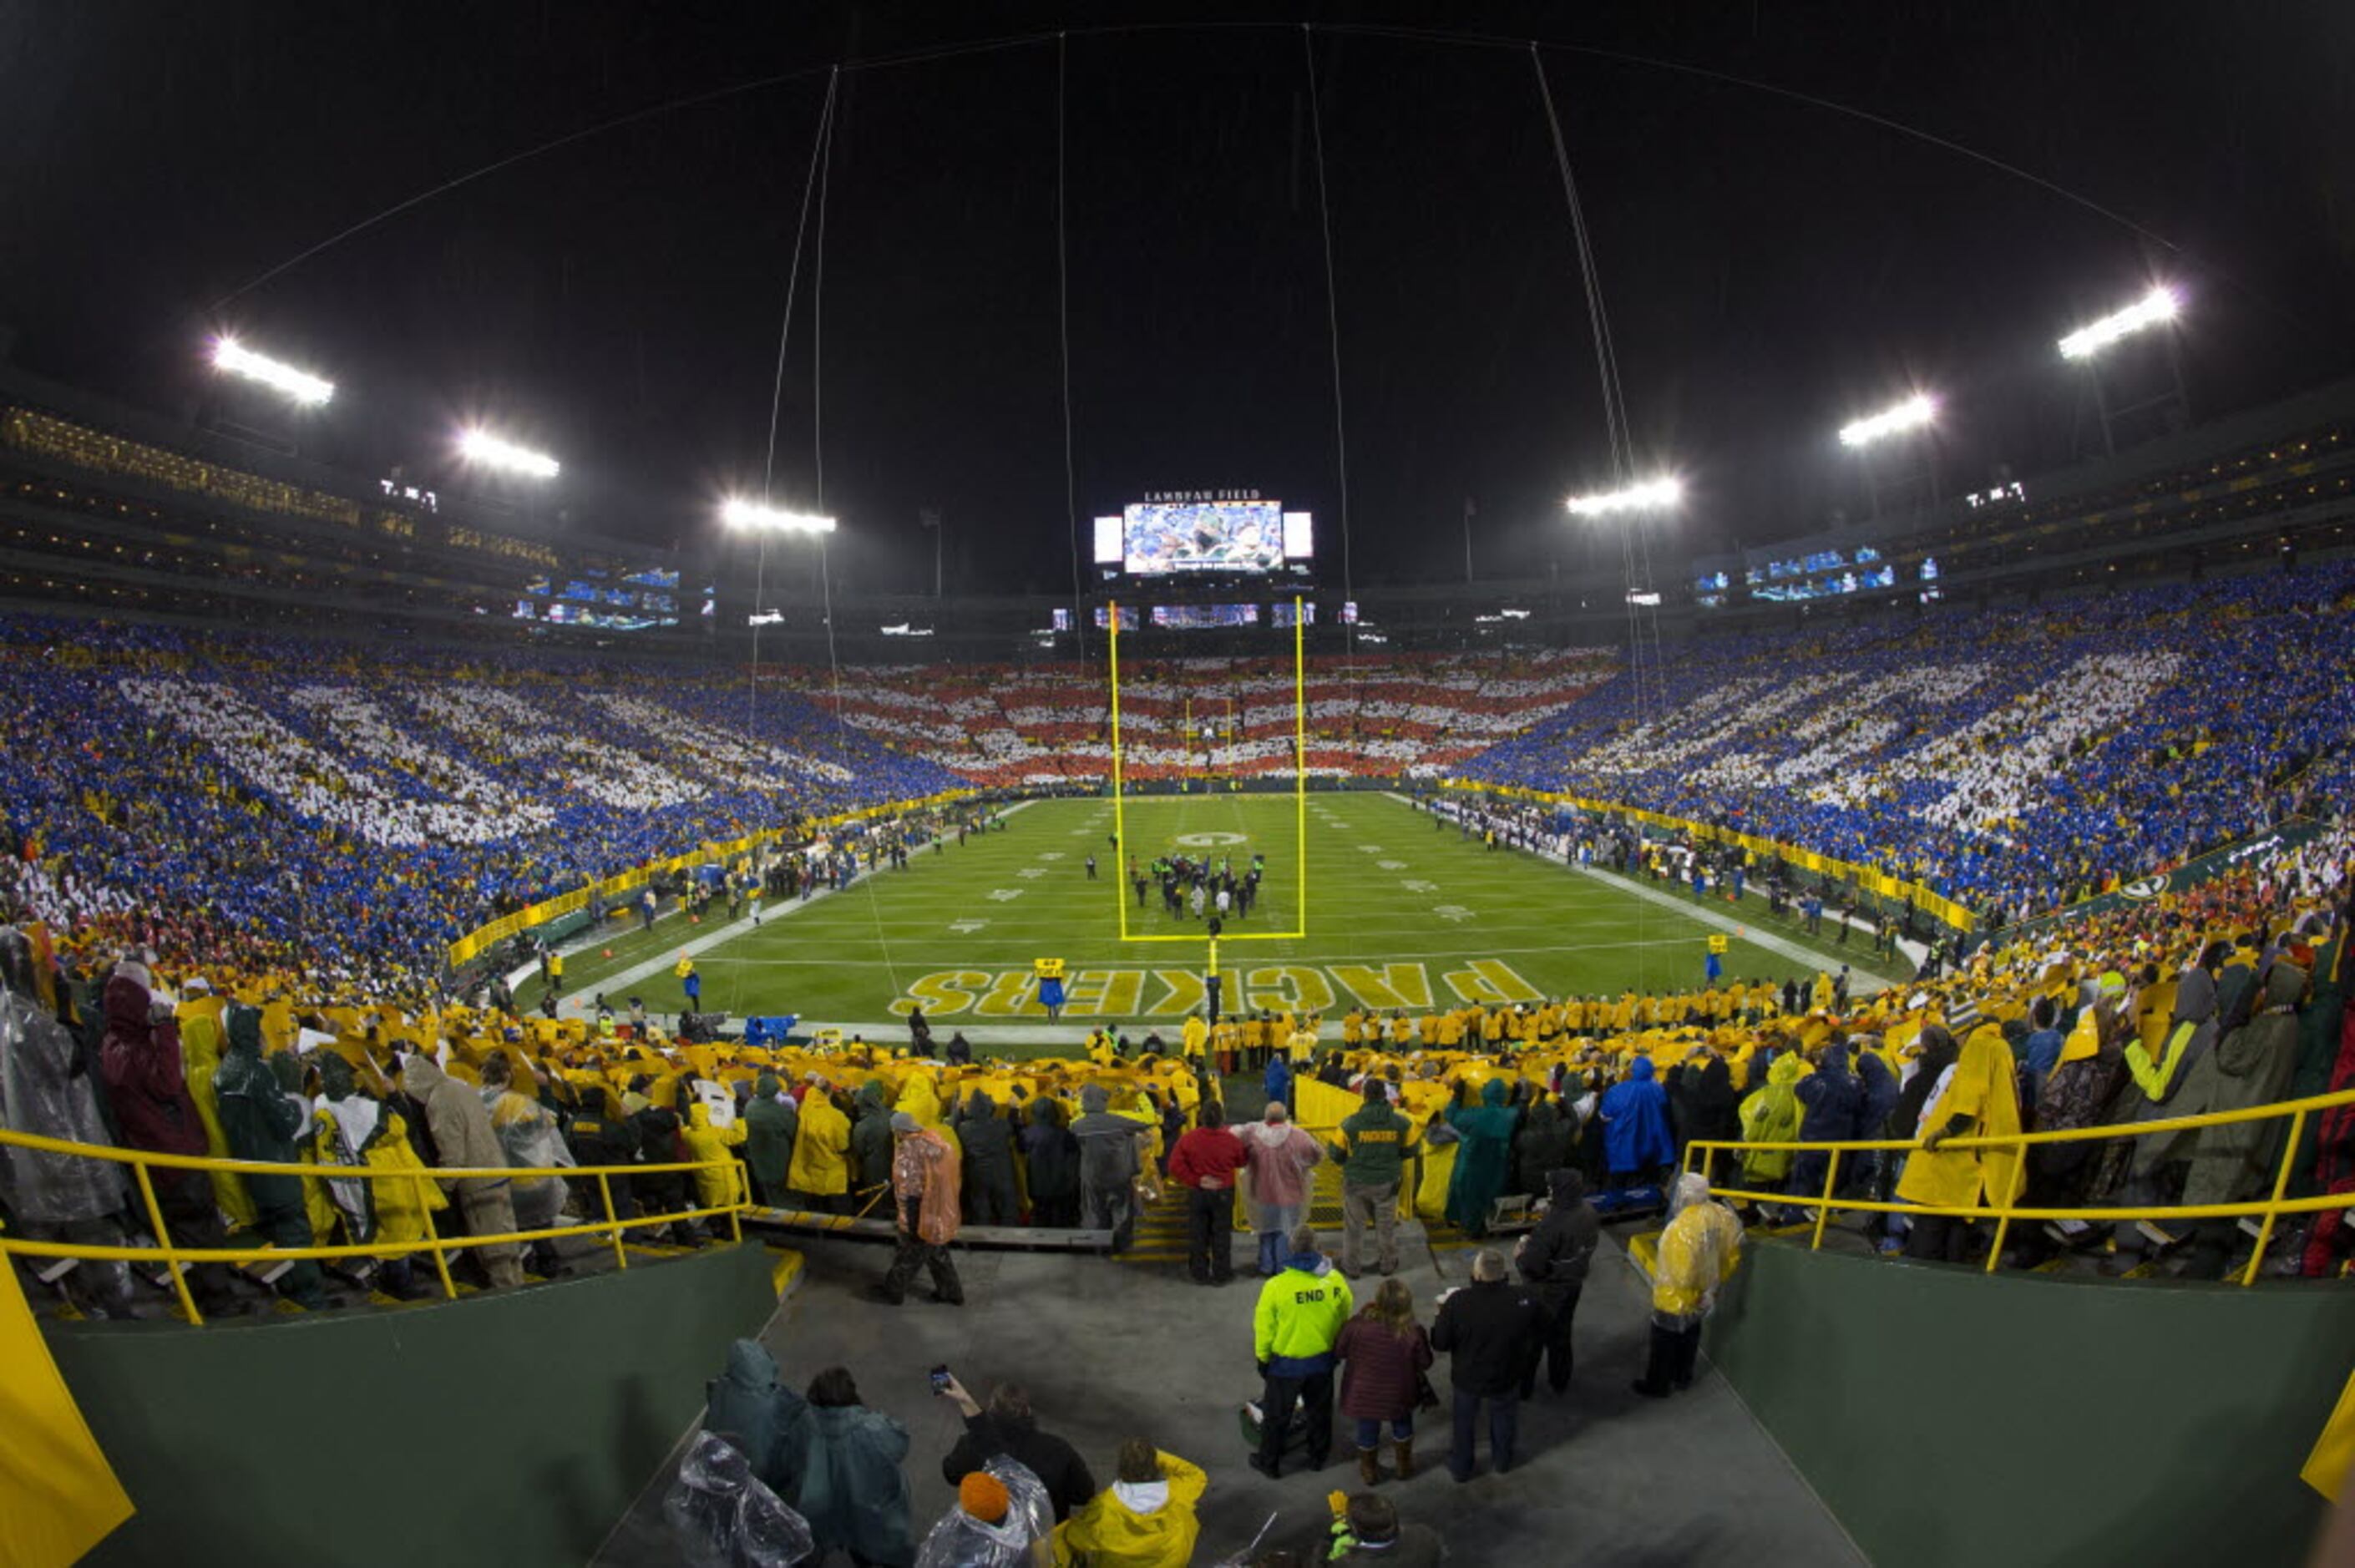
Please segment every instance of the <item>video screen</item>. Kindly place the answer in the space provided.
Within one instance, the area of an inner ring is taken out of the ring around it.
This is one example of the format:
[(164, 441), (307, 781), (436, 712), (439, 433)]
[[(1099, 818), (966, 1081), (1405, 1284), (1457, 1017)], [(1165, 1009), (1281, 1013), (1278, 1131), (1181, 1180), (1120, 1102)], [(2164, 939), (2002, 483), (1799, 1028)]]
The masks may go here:
[(1124, 520), (1117, 515), (1094, 518), (1094, 564), (1101, 566), (1120, 566), (1124, 560)]
[(1279, 501), (1233, 501), (1199, 503), (1139, 503), (1124, 508), (1124, 567), (1128, 573), (1147, 575), (1209, 571), (1267, 573), (1281, 569), (1285, 557), (1284, 520)]
[(1151, 611), (1152, 623), (1158, 628), (1188, 630), (1252, 625), (1258, 622), (1261, 611), (1256, 604), (1154, 606)]

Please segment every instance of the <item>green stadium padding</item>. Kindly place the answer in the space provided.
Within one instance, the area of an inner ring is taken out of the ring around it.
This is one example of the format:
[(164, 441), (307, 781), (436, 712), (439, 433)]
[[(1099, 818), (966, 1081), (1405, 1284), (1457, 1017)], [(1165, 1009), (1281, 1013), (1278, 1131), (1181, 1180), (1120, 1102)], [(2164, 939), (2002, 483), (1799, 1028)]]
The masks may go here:
[(1873, 1563), (1918, 1568), (2079, 1563), (2231, 1563), (2241, 1568), (2303, 1563), (2324, 1507), (2297, 1474), (2355, 1361), (2355, 1291), (2293, 1282), (2245, 1290), (2228, 1285), (2115, 1282), (1902, 1264), (1767, 1241), (1751, 1245), (1709, 1328), (1708, 1353)]
[(550, 946), (558, 945), (589, 928), (591, 921), (586, 909), (569, 912), (532, 929), (529, 934)]
[(408, 1568), (422, 1563), (576, 1564), (587, 1561), (692, 1421), (732, 1339), (758, 1332), (776, 1306), (765, 1248), (726, 1246), (619, 1272), (431, 1305), (207, 1325), (62, 1325), (51, 1332), (56, 1360), (138, 1511), (84, 1562), (110, 1564), (307, 1562)]

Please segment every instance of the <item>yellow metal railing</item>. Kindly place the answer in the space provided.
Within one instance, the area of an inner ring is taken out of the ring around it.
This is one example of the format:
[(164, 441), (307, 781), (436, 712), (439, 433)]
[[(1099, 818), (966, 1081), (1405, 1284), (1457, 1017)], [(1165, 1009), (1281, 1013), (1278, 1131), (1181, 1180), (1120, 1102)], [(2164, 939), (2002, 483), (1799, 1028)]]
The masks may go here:
[[(452, 1251), (538, 1242), (580, 1235), (600, 1235), (610, 1239), (617, 1268), (627, 1268), (623, 1233), (724, 1214), (729, 1217), (731, 1240), (741, 1242), (741, 1215), (749, 1205), (738, 1160), (732, 1155), (709, 1160), (598, 1167), (536, 1167), (381, 1169), (362, 1165), (281, 1163), (202, 1156), (186, 1156), (79, 1143), (0, 1129), (0, 1144), (131, 1165), (144, 1212), (158, 1245), (136, 1246), (58, 1242), (0, 1232), (0, 1255), (161, 1264), (171, 1277), (183, 1311), (193, 1325), (203, 1321), (181, 1265), (201, 1263), (238, 1264), (351, 1258), (395, 1258), (430, 1252), (447, 1298), (458, 1296), (447, 1260)], [(308, 1181), (405, 1181), (412, 1184), (425, 1235), (420, 1241), (282, 1247), (187, 1247), (173, 1244), (150, 1172), (154, 1168), (294, 1178)], [(426, 1184), (466, 1180), (507, 1181), (595, 1179), (604, 1212), (601, 1221), (481, 1236), (443, 1237), (434, 1225)], [(736, 1196), (731, 1203), (620, 1217), (614, 1208), (611, 1178), (719, 1170)]]
[[(1921, 1139), (1736, 1141), (1697, 1139), (1686, 1147), (1684, 1170), (1704, 1169), (1716, 1154), (1778, 1151), (1829, 1153), (1821, 1193), (1764, 1192), (1712, 1185), (1712, 1196), (1808, 1210), (1815, 1215), (1811, 1249), (1819, 1248), (1832, 1211), (1995, 1221), (1985, 1272), (1995, 1273), (2012, 1222), (2078, 1222), (2098, 1224), (2173, 1217), (2179, 1220), (2263, 1218), (2241, 1285), (2253, 1285), (2280, 1217), (2355, 1208), (2355, 1191), (2294, 1199), (2285, 1197), (2307, 1120), (2311, 1115), (2355, 1104), (2355, 1089), (2257, 1107), (2131, 1123), (2001, 1136), (1978, 1135), (1941, 1139), (1939, 1150), (2011, 1150), (2019, 1155), (2009, 1191), (1987, 1206), (1942, 1206), (1836, 1196), (1842, 1156), (1880, 1150), (1920, 1154), (1924, 1147)], [(2028, 1150), (2036, 1146), (2071, 1142), (2102, 1142), (2284, 1118), (2290, 1122), (2269, 1199), (2228, 1203), (2056, 1208), (2021, 1206), (2017, 1202), (2025, 1180)]]

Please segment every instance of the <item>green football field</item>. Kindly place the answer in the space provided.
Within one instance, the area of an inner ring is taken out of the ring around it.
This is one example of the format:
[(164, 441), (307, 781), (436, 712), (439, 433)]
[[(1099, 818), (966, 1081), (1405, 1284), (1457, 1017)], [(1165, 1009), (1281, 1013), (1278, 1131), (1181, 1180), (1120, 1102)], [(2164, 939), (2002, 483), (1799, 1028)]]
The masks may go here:
[[(1300, 1008), (1327, 1012), (1328, 1026), (1352, 1005), (1415, 1011), (1483, 1001), (1700, 988), (1708, 936), (1729, 935), (1728, 977), (1806, 977), (1847, 960), (1866, 990), (1875, 977), (1868, 943), (1811, 943), (1755, 900), (1700, 906), (1665, 884), (1636, 888), (1508, 849), (1489, 850), (1392, 795), (1331, 791), (1308, 797), (1306, 918), (1302, 922), (1294, 800), (1267, 794), (1131, 799), (1125, 809), (1127, 850), (1143, 864), (1157, 854), (1267, 856), (1261, 902), (1219, 945), (1224, 1010)], [(1202, 923), (1165, 914), (1156, 887), (1142, 904), (1116, 870), (1112, 801), (1060, 800), (1012, 809), (1002, 831), (914, 853), (908, 867), (866, 876), (841, 894), (763, 907), (762, 927), (667, 916), (648, 934), (616, 927), (571, 953), (565, 982), (570, 998), (641, 996), (654, 1012), (677, 1011), (683, 999), (672, 965), (689, 946), (703, 980), (702, 1008), (739, 1016), (786, 1013), (896, 1040), (910, 1007), (921, 1004), (940, 1035), (964, 1027), (999, 1052), (1069, 1042), (1097, 1018), (1141, 1026), (1173, 1024), (1202, 1002), (1206, 949)], [(1036, 1001), (1032, 959), (1062, 958), (1069, 992), (1060, 1029), (1051, 1028)]]

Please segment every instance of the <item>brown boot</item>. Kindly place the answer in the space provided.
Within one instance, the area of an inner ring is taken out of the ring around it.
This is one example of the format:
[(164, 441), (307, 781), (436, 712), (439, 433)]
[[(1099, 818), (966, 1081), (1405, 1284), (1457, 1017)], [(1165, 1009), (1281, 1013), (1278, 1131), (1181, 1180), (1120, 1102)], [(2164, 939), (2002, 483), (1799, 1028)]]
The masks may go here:
[(1412, 1442), (1411, 1438), (1394, 1438), (1392, 1446), (1398, 1478), (1401, 1481), (1411, 1478), (1412, 1472)]
[(1378, 1461), (1378, 1450), (1373, 1448), (1363, 1448), (1359, 1450), (1359, 1467), (1361, 1481), (1369, 1488), (1378, 1485), (1383, 1478)]

